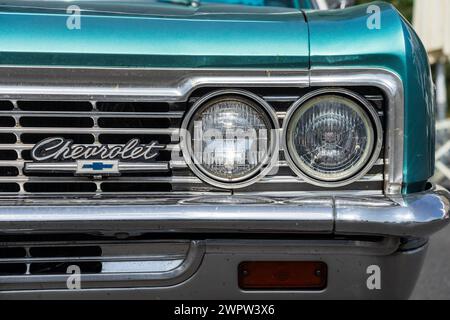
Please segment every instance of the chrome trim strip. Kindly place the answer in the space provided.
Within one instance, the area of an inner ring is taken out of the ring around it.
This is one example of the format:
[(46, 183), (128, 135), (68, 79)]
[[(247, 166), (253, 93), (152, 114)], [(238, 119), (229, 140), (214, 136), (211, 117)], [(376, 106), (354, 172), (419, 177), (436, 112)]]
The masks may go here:
[[(134, 191), (126, 192), (120, 192), (120, 196), (115, 192), (107, 192), (95, 193), (89, 192), (53, 193), (49, 192), (45, 193), (37, 193), (25, 194), (14, 192), (5, 192), (0, 195), (0, 202), (3, 206), (16, 205), (27, 205), (32, 203), (35, 205), (39, 204), (42, 205), (64, 205), (71, 204), (80, 205), (78, 204), (86, 205), (89, 201), (93, 204), (98, 204), (96, 200), (102, 199), (102, 205), (108, 204), (119, 205), (149, 204), (150, 199), (155, 199), (155, 202), (161, 201), (161, 195), (167, 198), (176, 197), (193, 197), (217, 195), (231, 195), (230, 191), (215, 192), (212, 194), (208, 191), (203, 191), (171, 191), (170, 193), (158, 191), (146, 192), (138, 192)], [(300, 195), (305, 194), (300, 192)], [(99, 183), (94, 181), (92, 183)]]
[[(105, 180), (94, 180), (98, 183), (143, 183), (141, 182), (158, 183), (185, 184), (203, 184), (202, 180), (194, 176), (148, 177), (116, 177), (112, 176)], [(82, 179), (79, 177), (51, 177), (15, 176), (7, 176), (5, 177), (0, 177), (0, 183), (24, 183), (28, 182), (33, 183), (84, 183), (94, 181), (89, 178)], [(65, 164), (58, 166), (52, 163), (43, 163), (42, 166), (38, 163), (26, 163), (26, 171), (37, 172), (43, 171), (48, 172), (54, 171), (63, 172), (74, 172), (77, 168), (71, 163)], [(263, 184), (283, 184), (294, 183), (300, 185), (309, 183), (296, 176), (274, 176), (270, 177), (264, 177), (257, 182)], [(131, 172), (138, 170), (144, 172), (157, 172), (166, 171), (167, 164), (161, 164), (161, 168), (157, 163), (153, 168), (152, 164), (138, 164), (136, 166), (125, 164), (125, 169), (120, 169), (120, 171)], [(368, 175), (361, 178), (360, 182), (379, 182), (383, 181), (383, 175)], [(142, 170), (140, 166), (142, 165)]]
[(119, 162), (119, 171), (124, 172), (136, 171), (151, 172), (155, 172), (168, 171), (169, 169), (169, 163), (164, 163), (160, 162), (154, 163), (135, 163)]
[(9, 116), (32, 117), (40, 117), (75, 118), (73, 117), (80, 118), (155, 118), (153, 119), (168, 118), (178, 119), (183, 118), (184, 112), (110, 112), (88, 111), (79, 111), (81, 112), (71, 111), (62, 112), (54, 111), (28, 111), (10, 110), (8, 111), (0, 111), (0, 116)]
[(72, 257), (69, 256), (65, 257), (37, 258), (0, 258), (0, 264), (23, 263), (29, 264), (32, 263), (65, 262), (101, 262), (122, 263), (126, 264), (128, 262), (154, 262), (156, 263), (160, 261), (153, 261), (156, 260), (162, 260), (161, 262), (176, 261), (182, 260), (185, 257), (182, 255), (177, 256), (173, 255), (171, 256), (129, 256), (122, 257), (118, 256), (106, 257), (86, 257), (82, 256)]
[[(186, 163), (183, 161), (171, 161), (171, 168), (186, 168), (188, 167)], [(379, 159), (375, 162), (374, 166), (384, 166), (385, 164), (385, 160), (381, 159)], [(287, 161), (282, 161), (282, 160), (278, 162), (278, 166), (281, 167), (289, 167), (289, 163), (288, 165)], [(1, 149), (1, 144), (0, 146), (0, 151)]]
[(425, 192), (404, 196), (364, 198), (358, 197), (315, 197), (293, 198), (287, 199), (228, 196), (186, 198), (174, 199), (169, 203), (168, 198), (151, 198), (145, 203), (122, 205), (118, 198), (118, 205), (102, 205), (102, 200), (98, 199), (96, 204), (80, 202), (84, 205), (68, 204), (54, 206), (30, 204), (0, 206), (0, 229), (2, 234), (39, 234), (56, 232), (65, 233), (93, 232), (107, 234), (122, 232), (140, 233), (155, 232), (171, 233), (178, 232), (212, 232), (235, 233), (245, 232), (258, 233), (342, 234), (391, 236), (404, 237), (427, 237), (447, 225), (450, 220), (450, 193), (444, 189), (436, 188)]
[(163, 69), (141, 68), (80, 68), (13, 66), (0, 66), (0, 96), (9, 99), (53, 99), (105, 101), (129, 101), (130, 97), (135, 101), (153, 101), (182, 102), (187, 100), (191, 92), (197, 88), (206, 86), (229, 87), (262, 86), (279, 87), (287, 86), (307, 87), (309, 83), (309, 71), (303, 69), (291, 70), (269, 69), (182, 69), (170, 68)]
[(72, 127), (68, 128), (56, 127), (47, 127), (43, 128), (33, 127), (35, 128), (27, 127), (13, 127), (15, 128), (2, 127), (0, 129), (0, 133), (14, 133), (18, 134), (29, 133), (38, 133), (59, 134), (63, 133), (72, 134), (118, 134), (126, 132), (126, 134), (137, 134), (135, 135), (144, 134), (165, 135), (174, 136), (178, 136), (179, 132), (179, 128), (147, 128), (143, 129), (131, 128), (98, 128)]
[(399, 76), (392, 72), (382, 69), (341, 69), (315, 69), (311, 70), (310, 85), (313, 87), (360, 86), (364, 85), (375, 86), (379, 88), (386, 94), (387, 102), (387, 114), (388, 122), (385, 134), (385, 140), (386, 158), (390, 161), (386, 166), (386, 174), (385, 193), (390, 195), (401, 194), (402, 190), (403, 176), (404, 136), (404, 91), (403, 84)]
[[(54, 162), (52, 163), (25, 163), (25, 171), (32, 172), (49, 172), (53, 171), (64, 172), (76, 172), (78, 167), (76, 162), (63, 163), (65, 162)], [(118, 162), (118, 168), (120, 172), (130, 172), (134, 171), (145, 172), (163, 172), (169, 170), (169, 163), (154, 163), (122, 162)], [(11, 178), (15, 178), (15, 180), (19, 182), (22, 178), (14, 177), (8, 177)], [(4, 177), (0, 177), (0, 181), (2, 181)], [(61, 178), (61, 180), (67, 180), (67, 178)], [(33, 179), (27, 179), (27, 181), (31, 181)], [(53, 178), (48, 178), (51, 180)]]
[(292, 103), (296, 101), (301, 97), (299, 96), (265, 96), (261, 97), (266, 101), (269, 102), (292, 102)]
[[(271, 191), (247, 191), (247, 190), (239, 192), (239, 191), (233, 193), (233, 195), (239, 196), (260, 197), (265, 197), (281, 199), (308, 197), (318, 197), (316, 198), (329, 197), (331, 192), (326, 190), (302, 191), (277, 190)], [(338, 190), (333, 190), (333, 196), (337, 197), (356, 196), (363, 198), (371, 197), (376, 198), (376, 197), (380, 198), (384, 197), (384, 193), (381, 189), (375, 190)]]
[[(176, 183), (193, 184), (202, 184), (201, 180), (195, 177), (185, 176), (172, 176), (166, 177), (162, 176), (154, 177), (119, 177), (115, 180), (113, 176), (105, 180), (93, 180), (88, 177), (82, 179), (79, 177), (49, 177), (41, 178), (43, 177), (23, 176), (9, 176), (7, 177), (0, 177), (0, 182), (10, 182), (24, 183), (28, 182), (33, 183), (85, 183), (89, 182), (104, 183), (140, 183), (144, 182), (155, 183), (171, 183), (178, 184)], [(55, 171), (68, 172), (72, 172), (72, 164), (69, 164)], [(48, 172), (53, 170), (54, 164), (46, 170)], [(31, 170), (37, 172), (44, 169), (42, 168)], [(126, 170), (129, 172), (134, 170)], [(47, 168), (47, 166), (43, 167)]]
[[(296, 176), (274, 176), (272, 177), (266, 177), (262, 179), (262, 183), (302, 183), (307, 184), (311, 182), (306, 181), (306, 180)], [(360, 182), (375, 181), (383, 181), (383, 177), (384, 178), (382, 174), (378, 174), (374, 175), (364, 175), (360, 177), (358, 181), (353, 181), (350, 183), (354, 183), (360, 181)], [(325, 188), (328, 186), (321, 186)]]

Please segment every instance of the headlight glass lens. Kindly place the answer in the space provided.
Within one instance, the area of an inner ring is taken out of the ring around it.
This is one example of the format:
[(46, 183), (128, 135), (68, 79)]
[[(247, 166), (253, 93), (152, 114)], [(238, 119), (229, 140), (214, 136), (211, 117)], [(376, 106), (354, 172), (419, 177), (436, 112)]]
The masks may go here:
[(191, 137), (191, 153), (194, 157), (195, 163), (200, 170), (211, 178), (224, 182), (233, 182), (246, 180), (259, 172), (261, 168), (267, 161), (270, 142), (271, 121), (264, 110), (251, 100), (238, 96), (222, 96), (206, 102), (204, 106), (200, 107), (189, 123), (188, 129)]
[(370, 118), (360, 105), (348, 98), (337, 95), (328, 94), (312, 98), (299, 107), (293, 114), (289, 121), (286, 138), (289, 154), (300, 170), (308, 176), (314, 179), (333, 182), (345, 180), (356, 174), (367, 164), (373, 153), (375, 137)]

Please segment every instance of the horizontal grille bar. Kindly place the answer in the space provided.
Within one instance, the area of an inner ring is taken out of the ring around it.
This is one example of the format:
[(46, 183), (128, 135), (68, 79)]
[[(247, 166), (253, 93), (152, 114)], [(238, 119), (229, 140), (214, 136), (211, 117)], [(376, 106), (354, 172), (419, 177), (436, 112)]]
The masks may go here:
[[(188, 168), (188, 165), (183, 161), (172, 161), (171, 163), (171, 167), (174, 168)], [(278, 167), (282, 168), (287, 167), (289, 167), (289, 165), (287, 161), (280, 160), (278, 163)], [(385, 165), (385, 161), (384, 159), (380, 159), (376, 161), (375, 166), (383, 166)]]
[(118, 112), (91, 112), (87, 113), (66, 111), (68, 112), (39, 111), (22, 111), (14, 110), (12, 111), (0, 111), (0, 116), (6, 116), (17, 117), (21, 116), (34, 117), (49, 117), (90, 118), (155, 118), (168, 118), (179, 119), (183, 117), (183, 112)]
[[(122, 172), (128, 172), (132, 171), (143, 172), (157, 172), (166, 171), (170, 168), (168, 163), (151, 163), (118, 163), (118, 169)], [(26, 163), (26, 170), (34, 172), (38, 171), (42, 171), (46, 172), (50, 171), (69, 172), (75, 172), (78, 167), (77, 163), (64, 163), (57, 166), (53, 163)]]
[(34, 133), (57, 134), (125, 134), (143, 134), (166, 135), (173, 135), (178, 136), (181, 129), (175, 128), (146, 128), (144, 129), (130, 128), (69, 128), (54, 127), (48, 128), (23, 128), (15, 127), (13, 128), (0, 128), (0, 133)]
[(118, 262), (134, 260), (135, 261), (163, 260), (164, 261), (179, 260), (185, 257), (182, 255), (174, 255), (167, 257), (160, 255), (156, 256), (152, 255), (153, 256), (145, 256), (143, 257), (137, 256), (119, 257), (121, 256), (101, 257), (69, 257), (47, 258), (18, 258), (4, 259), (0, 259), (0, 264), (26, 263), (28, 264), (32, 263), (65, 262), (70, 262), (74, 263), (79, 262), (91, 262), (95, 261), (104, 262), (110, 262), (114, 261)]
[[(32, 177), (21, 176), (17, 177), (0, 177), (0, 182), (34, 182), (57, 183), (80, 183), (91, 182), (106, 183), (123, 182), (127, 183), (140, 182), (167, 183), (183, 183), (202, 184), (201, 180), (195, 177), (189, 176), (156, 177), (112, 177), (99, 181), (93, 180), (87, 177), (46, 177), (44, 182), (41, 177)], [(274, 177), (266, 177), (261, 179), (260, 183), (290, 183), (307, 184), (305, 181), (298, 177), (290, 176), (276, 176)], [(383, 174), (378, 174), (376, 175), (367, 175), (359, 181), (383, 181)]]

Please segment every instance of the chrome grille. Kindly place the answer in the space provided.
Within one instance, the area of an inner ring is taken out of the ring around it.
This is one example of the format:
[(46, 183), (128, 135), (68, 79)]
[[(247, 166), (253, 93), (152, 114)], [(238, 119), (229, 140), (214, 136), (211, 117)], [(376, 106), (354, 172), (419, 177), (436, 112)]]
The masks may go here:
[[(218, 88), (203, 88), (193, 92), (187, 102), (133, 102), (131, 97), (129, 102), (102, 101), (26, 100), (0, 100), (0, 195), (5, 195), (66, 194), (74, 195), (141, 194), (176, 192), (224, 192), (204, 183), (192, 174), (183, 160), (170, 158), (172, 151), (179, 152), (179, 129), (184, 113), (195, 101), (208, 92)], [(166, 172), (136, 173), (124, 173), (119, 177), (105, 177), (97, 180), (89, 177), (74, 176), (70, 173), (28, 173), (24, 171), (24, 164), (31, 161), (30, 151), (37, 142), (52, 136), (64, 137), (80, 144), (123, 144), (134, 138), (139, 138), (143, 144), (155, 140), (167, 145), (167, 149), (161, 152), (156, 161), (169, 163), (170, 171)], [(310, 185), (298, 178), (288, 165), (281, 149), (279, 170), (251, 186), (236, 192), (283, 194), (307, 191), (327, 191)], [(272, 90), (265, 88), (245, 88), (263, 97), (276, 111), (281, 125), (290, 105), (300, 98), (309, 89), (289, 88), (279, 88)], [(386, 160), (382, 156), (368, 175), (359, 181), (340, 190), (374, 191), (382, 193)], [(379, 90), (368, 88), (357, 89), (379, 110), (380, 118), (384, 118), (384, 99)]]
[(123, 173), (121, 177), (96, 180), (86, 177), (75, 177), (69, 173), (33, 173), (24, 171), (24, 164), (32, 161), (30, 152), (36, 143), (46, 138), (54, 136), (64, 137), (80, 144), (123, 144), (133, 138), (139, 138), (143, 144), (156, 140), (168, 146), (154, 161), (166, 163), (170, 161), (172, 150), (177, 150), (178, 146), (180, 120), (183, 115), (179, 105), (164, 103), (80, 101), (0, 101), (0, 192), (25, 194), (44, 193), (61, 193), (142, 192), (165, 192), (171, 190), (170, 172), (146, 173)]

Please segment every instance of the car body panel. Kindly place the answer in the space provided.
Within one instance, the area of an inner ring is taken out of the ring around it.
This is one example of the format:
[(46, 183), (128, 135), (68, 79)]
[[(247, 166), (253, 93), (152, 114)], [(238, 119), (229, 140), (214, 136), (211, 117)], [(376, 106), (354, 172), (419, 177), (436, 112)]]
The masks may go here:
[[(104, 9), (88, 13), (82, 12), (81, 29), (70, 30), (66, 26), (69, 15), (60, 9), (41, 8), (33, 9), (31, 13), (23, 12), (26, 8), (3, 7), (0, 13), (0, 63), (10, 65), (48, 65), (118, 67), (219, 68), (309, 68), (308, 31), (302, 12), (294, 9), (213, 5), (206, 5), (196, 9), (188, 7), (163, 4), (154, 6), (151, 11), (155, 14), (138, 15), (134, 12), (119, 14), (120, 10), (109, 13)], [(150, 4), (146, 8), (150, 10)]]

